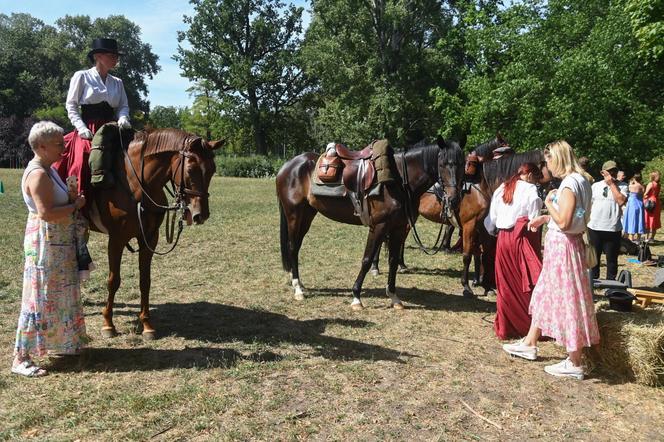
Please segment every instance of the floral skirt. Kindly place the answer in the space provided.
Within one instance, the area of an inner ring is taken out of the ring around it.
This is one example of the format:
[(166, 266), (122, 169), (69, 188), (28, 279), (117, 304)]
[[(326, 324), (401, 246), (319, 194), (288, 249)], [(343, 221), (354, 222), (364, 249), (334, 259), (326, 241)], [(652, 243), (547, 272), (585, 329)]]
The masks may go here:
[(35, 356), (43, 356), (49, 351), (62, 354), (72, 354), (78, 352), (87, 341), (80, 291), (74, 234), (75, 225), (72, 221), (61, 223), (47, 223), (31, 212), (28, 218), (24, 241), (25, 264), (24, 268), (22, 300), (16, 337), (15, 354), (22, 357)]
[(532, 324), (541, 329), (543, 335), (554, 338), (559, 345), (565, 346), (568, 353), (599, 343), (599, 333), (592, 296), (589, 277), (585, 262), (585, 247), (581, 235), (569, 235), (549, 229), (545, 240), (542, 270), (533, 292), (529, 309), (532, 317)]

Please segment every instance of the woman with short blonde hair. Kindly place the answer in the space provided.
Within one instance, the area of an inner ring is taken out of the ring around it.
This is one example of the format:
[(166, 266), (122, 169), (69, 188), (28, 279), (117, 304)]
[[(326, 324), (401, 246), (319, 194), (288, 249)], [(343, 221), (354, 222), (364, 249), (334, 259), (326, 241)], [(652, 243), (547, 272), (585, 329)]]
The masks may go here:
[(66, 185), (51, 165), (61, 157), (64, 145), (62, 128), (51, 122), (41, 121), (33, 126), (28, 137), (28, 141), (35, 155), (24, 171), (21, 183), (23, 198), (28, 209), (28, 217), (23, 245), (25, 260), (21, 308), (17, 328), (12, 373), (29, 377), (45, 376), (46, 371), (34, 363), (32, 356), (45, 356), (49, 353), (66, 354), (78, 354), (87, 340), (81, 300), (76, 258), (74, 212), (85, 204), (84, 196), (79, 196), (71, 204)]

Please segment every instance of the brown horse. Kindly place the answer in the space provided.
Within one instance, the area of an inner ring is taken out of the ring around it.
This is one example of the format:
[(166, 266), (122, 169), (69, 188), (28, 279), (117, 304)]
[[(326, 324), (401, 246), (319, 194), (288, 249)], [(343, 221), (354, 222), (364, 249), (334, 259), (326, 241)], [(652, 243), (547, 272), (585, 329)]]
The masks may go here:
[[(156, 332), (150, 322), (149, 301), (151, 263), (159, 237), (159, 229), (167, 211), (178, 209), (189, 224), (202, 224), (209, 217), (208, 188), (215, 170), (214, 155), (213, 151), (222, 145), (223, 141), (207, 142), (196, 136), (176, 129), (162, 129), (147, 133), (139, 131), (128, 145), (126, 153), (119, 155), (115, 160), (116, 186), (109, 189), (92, 189), (89, 194), (88, 213), (91, 229), (108, 234), (108, 257), (109, 265), (108, 288), (108, 300), (102, 312), (104, 323), (102, 334), (108, 338), (117, 334), (113, 321), (113, 309), (114, 297), (120, 285), (120, 265), (124, 249), (132, 238), (136, 238), (139, 244), (139, 256), (141, 307), (139, 317), (144, 338), (153, 340)], [(108, 141), (116, 145), (127, 146), (128, 136), (124, 130), (122, 137), (117, 130), (109, 132), (116, 137)], [(170, 182), (175, 192), (176, 206), (169, 206), (164, 187)]]
[[(398, 256), (404, 242), (409, 221), (407, 212), (415, 211), (420, 197), (433, 183), (440, 181), (453, 207), (457, 205), (463, 171), (463, 153), (457, 143), (447, 142), (439, 137), (437, 144), (416, 147), (403, 153), (396, 154), (394, 158), (401, 181), (384, 183), (380, 195), (366, 198), (370, 213), (369, 231), (360, 270), (352, 289), (353, 298), (351, 308), (358, 310), (363, 308), (360, 296), (363, 282), (379, 245), (387, 238), (389, 254), (389, 268), (386, 292), (395, 308), (403, 308), (403, 304), (396, 294), (396, 277)], [(303, 240), (315, 216), (319, 212), (330, 219), (347, 224), (361, 225), (361, 221), (355, 213), (353, 204), (348, 197), (324, 197), (311, 195), (311, 178), (318, 156), (314, 153), (304, 153), (290, 160), (280, 170), (276, 179), (276, 188), (281, 217), (280, 235), (282, 262), (285, 271), (290, 272), (296, 300), (304, 300), (304, 289), (300, 281), (298, 257)]]
[(469, 270), (471, 259), (475, 256), (475, 279), (478, 279), (480, 256), (484, 275), (480, 282), (486, 293), (494, 289), (494, 267), (496, 239), (487, 232), (484, 226), (484, 219), (488, 212), (493, 193), (500, 185), (516, 173), (521, 164), (528, 162), (538, 165), (543, 173), (539, 184), (546, 184), (550, 182), (552, 177), (546, 166), (546, 161), (542, 150), (535, 150), (527, 152), (507, 155), (495, 160), (483, 163), (482, 167), (478, 174), (478, 179), (467, 187), (469, 191), (463, 196), (459, 209), (459, 219), (462, 231), (463, 255), (463, 271), (462, 275), (463, 295), (469, 297), (475, 296), (469, 284)]

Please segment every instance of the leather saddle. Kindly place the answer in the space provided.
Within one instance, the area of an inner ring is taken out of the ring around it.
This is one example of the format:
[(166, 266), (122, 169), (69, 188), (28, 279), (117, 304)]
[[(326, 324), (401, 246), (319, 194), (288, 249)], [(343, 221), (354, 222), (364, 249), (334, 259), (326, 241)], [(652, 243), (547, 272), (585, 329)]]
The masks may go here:
[(340, 168), (342, 172), (341, 181), (348, 190), (355, 193), (363, 193), (369, 189), (375, 181), (376, 173), (375, 166), (373, 160), (373, 147), (370, 145), (359, 151), (352, 151), (342, 144), (337, 143), (333, 146), (329, 146), (321, 156), (318, 163), (318, 177), (321, 181), (329, 183), (339, 181), (338, 175)]

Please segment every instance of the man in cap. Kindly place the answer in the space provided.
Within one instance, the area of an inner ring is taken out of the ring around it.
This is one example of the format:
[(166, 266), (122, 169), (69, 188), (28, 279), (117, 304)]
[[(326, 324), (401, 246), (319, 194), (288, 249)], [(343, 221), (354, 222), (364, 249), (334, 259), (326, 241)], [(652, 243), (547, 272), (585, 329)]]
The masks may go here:
[[(592, 184), (592, 205), (590, 218), (588, 225), (589, 240), (597, 252), (597, 257), (601, 258), (602, 251), (606, 256), (607, 266), (606, 279), (615, 280), (617, 273), (617, 260), (622, 236), (621, 207), (626, 203), (628, 195), (628, 186), (617, 181), (618, 168), (615, 161), (606, 161), (602, 167), (601, 174), (604, 179)], [(598, 263), (592, 270), (592, 277), (595, 279), (599, 278), (599, 258)]]

